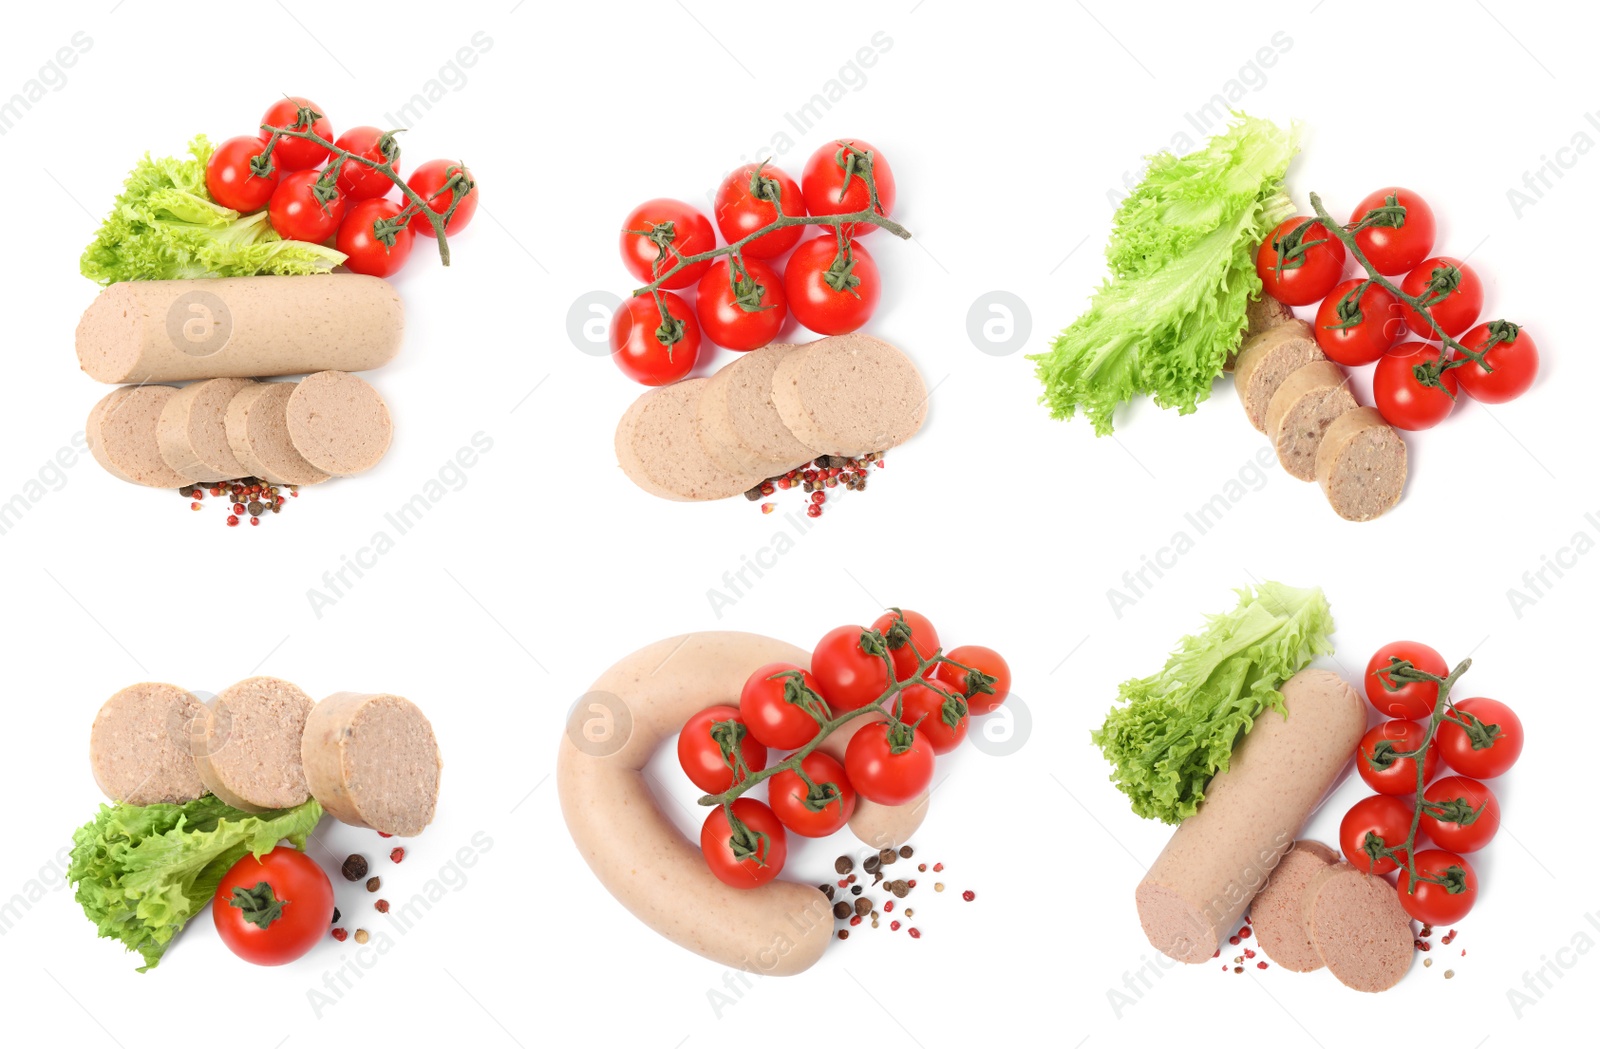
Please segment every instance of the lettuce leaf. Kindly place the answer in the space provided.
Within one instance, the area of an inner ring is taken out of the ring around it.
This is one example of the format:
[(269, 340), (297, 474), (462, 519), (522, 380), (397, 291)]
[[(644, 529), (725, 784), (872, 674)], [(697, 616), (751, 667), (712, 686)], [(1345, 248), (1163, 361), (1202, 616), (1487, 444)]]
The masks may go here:
[(294, 809), (252, 815), (231, 807), (210, 795), (182, 805), (101, 805), (96, 817), (75, 832), (67, 879), (77, 886), (75, 898), (103, 937), (121, 940), (129, 951), (138, 951), (146, 962), (138, 971), (154, 968), (178, 930), (209, 902), (226, 871), (248, 853), (260, 858), (285, 839), (301, 850), (323, 813), (314, 799)]
[(1094, 295), (1089, 310), (1058, 336), (1049, 352), (1030, 356), (1045, 392), (1041, 398), (1055, 418), (1070, 418), (1083, 411), (1100, 436), (1113, 432), (1115, 408), (1139, 395), (1150, 395), (1158, 405), (1188, 414), (1206, 399), (1229, 354), (1238, 348), (1249, 299), (1260, 294), (1261, 284), (1254, 270), (1254, 250), (1276, 224), (1293, 213), (1281, 182), (1297, 148), (1297, 135), (1267, 121), (1236, 114), (1237, 122), (1196, 151), (1180, 158), (1167, 152), (1153, 157), (1141, 184), (1119, 205), (1106, 254), (1111, 273)]
[(1203, 632), (1183, 638), (1159, 673), (1121, 684), (1118, 702), (1091, 738), (1114, 768), (1110, 779), (1130, 798), (1136, 814), (1174, 825), (1195, 814), (1211, 777), (1228, 769), (1233, 750), (1267, 708), (1287, 717), (1279, 685), (1309, 664), (1314, 657), (1334, 651), (1329, 639), (1335, 624), (1321, 589), (1300, 589), (1268, 581), (1255, 592), (1239, 590), (1240, 602), (1233, 611), (1209, 617)]
[(191, 141), (188, 158), (143, 158), (128, 176), (122, 193), (79, 262), (82, 275), (103, 285), (126, 280), (178, 279), (276, 274), (303, 274), (329, 271), (345, 260), (343, 253), (317, 244), (282, 239), (270, 228), (265, 211), (246, 216), (212, 202), (205, 187), (205, 168), (213, 149), (203, 134)]

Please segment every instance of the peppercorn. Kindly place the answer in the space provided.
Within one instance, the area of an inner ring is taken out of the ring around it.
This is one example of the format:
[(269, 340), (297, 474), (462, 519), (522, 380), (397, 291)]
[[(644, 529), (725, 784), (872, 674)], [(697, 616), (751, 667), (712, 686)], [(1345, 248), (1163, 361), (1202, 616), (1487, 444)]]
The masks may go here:
[(898, 856), (894, 849), (885, 848), (880, 851), (879, 856), (880, 863), (884, 866), (892, 865), (896, 860)]
[(962, 894), (963, 901), (972, 902), (975, 898), (975, 892), (971, 890), (965, 890)]
[(261, 502), (252, 500), (247, 506), (247, 512), (253, 517), (258, 517), (265, 509)]
[(849, 929), (839, 929), (837, 935), (838, 939), (845, 940), (849, 937)]
[(851, 886), (850, 890), (852, 895), (858, 896), (863, 892), (863, 888), (860, 884)]
[(335, 907), (331, 919), (331, 924), (337, 924), (342, 916), (339, 908)]
[(847, 902), (842, 900), (834, 904), (833, 913), (836, 919), (843, 919), (849, 917), (852, 912), (852, 906)]
[(863, 897), (858, 897), (855, 902), (854, 907), (854, 911), (856, 915), (861, 916), (870, 913), (872, 909), (870, 900)]
[(865, 859), (863, 863), (863, 869), (869, 873), (875, 873), (879, 871), (881, 864), (881, 860), (877, 854), (873, 854)]
[(836, 860), (834, 866), (835, 872), (843, 876), (851, 873), (854, 865), (852, 859), (846, 855), (841, 855)]
[(861, 925), (863, 916), (858, 914), (853, 916), (849, 919), (849, 923), (852, 927)]
[(377, 892), (381, 886), (381, 878), (377, 876), (373, 876), (366, 881), (366, 888), (368, 892)]
[(346, 879), (352, 882), (359, 881), (367, 875), (369, 868), (367, 859), (359, 854), (350, 854), (343, 863), (341, 867), (341, 872)]
[(919, 930), (915, 927), (911, 927), (908, 931), (909, 934), (913, 939), (920, 938), (921, 934)]
[(390, 903), (385, 899), (380, 899), (375, 902), (375, 909), (380, 913), (387, 913), (390, 909)]
[(934, 886), (935, 892), (943, 892), (945, 888), (945, 884), (942, 882), (936, 882)]
[(884, 912), (892, 912), (894, 908), (894, 900), (886, 900), (883, 906)]
[(763, 493), (761, 489), (761, 485), (757, 485), (744, 493), (746, 499), (753, 502), (758, 501), (763, 497)]
[(396, 847), (391, 851), (390, 856), (391, 861), (397, 864), (403, 861), (407, 851), (402, 847)]
[(369, 933), (364, 929), (357, 929), (354, 935), (355, 941), (359, 944), (364, 944), (368, 942), (369, 938)]
[(341, 927), (334, 927), (331, 933), (334, 939), (339, 942), (344, 942), (348, 936), (347, 930)]
[(908, 859), (912, 857), (914, 853), (913, 848), (908, 844), (900, 847), (898, 854), (900, 858)]
[(823, 884), (818, 886), (828, 899), (833, 899), (835, 890), (831, 884)]
[(889, 890), (898, 898), (903, 898), (910, 892), (910, 884), (904, 880), (896, 880), (889, 883)]
[(890, 922), (891, 931), (898, 931), (901, 926), (901, 921), (895, 920)]

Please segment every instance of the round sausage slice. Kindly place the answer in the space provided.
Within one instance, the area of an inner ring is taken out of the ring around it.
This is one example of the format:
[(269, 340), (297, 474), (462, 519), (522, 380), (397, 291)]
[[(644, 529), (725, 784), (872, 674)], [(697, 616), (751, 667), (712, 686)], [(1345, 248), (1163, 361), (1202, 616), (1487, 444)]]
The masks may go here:
[(1375, 519), (1394, 507), (1402, 496), (1407, 475), (1407, 449), (1404, 441), (1375, 408), (1363, 406), (1346, 412), (1329, 426), (1318, 448), (1315, 461), (1316, 477), (1333, 509), (1344, 519), (1360, 522)]
[[(1250, 299), (1247, 305), (1246, 325), (1241, 334), (1241, 342), (1246, 341), (1255, 336), (1294, 319), (1293, 309), (1263, 291), (1259, 297)], [(1234, 350), (1225, 361), (1224, 370), (1230, 372), (1235, 369), (1238, 350)]]
[(1322, 968), (1324, 964), (1307, 934), (1303, 913), (1305, 891), (1313, 876), (1333, 864), (1338, 858), (1334, 850), (1318, 842), (1304, 840), (1296, 842), (1274, 869), (1266, 885), (1251, 904), (1250, 913), (1253, 931), (1263, 950), (1279, 967), (1298, 972), (1307, 972)]
[(1358, 406), (1348, 387), (1348, 378), (1339, 366), (1326, 359), (1305, 364), (1287, 377), (1269, 401), (1266, 417), (1266, 432), (1273, 442), (1280, 463), (1288, 473), (1301, 480), (1312, 481), (1316, 479), (1316, 455), (1328, 427), (1344, 413)]
[(243, 388), (254, 383), (249, 379), (220, 378), (194, 383), (168, 398), (158, 419), (157, 440), (162, 459), (176, 472), (203, 482), (240, 479), (249, 473), (233, 453), (227, 438), (225, 420), (226, 410), (233, 397)]
[(1312, 327), (1303, 321), (1293, 320), (1279, 325), (1250, 338), (1241, 347), (1235, 366), (1235, 386), (1241, 403), (1251, 424), (1259, 431), (1266, 432), (1266, 413), (1272, 397), (1287, 377), (1302, 366), (1316, 360), (1324, 360), (1325, 356), (1315, 342)]
[(824, 338), (782, 358), (773, 374), (772, 400), (782, 421), (803, 445), (842, 456), (888, 450), (905, 442), (919, 431), (927, 415), (928, 392), (918, 369), (904, 353), (884, 341), (860, 333)]
[(695, 433), (698, 404), (708, 378), (690, 378), (672, 385), (649, 390), (632, 404), (619, 422), (615, 435), (615, 453), (625, 474), (642, 489), (660, 497), (681, 501), (702, 501), (719, 499), (741, 494), (766, 479), (767, 473), (732, 473), (711, 459)]
[(286, 404), (286, 422), (291, 443), (304, 459), (317, 469), (334, 476), (346, 476), (370, 470), (384, 457), (392, 439), (392, 422), (386, 403), (374, 388), (358, 376), (339, 371), (324, 371), (309, 376), (297, 383)]
[(195, 768), (208, 789), (225, 803), (250, 813), (290, 808), (305, 803), (309, 794), (302, 763), (301, 747), (304, 724), (315, 702), (294, 684), (265, 675), (236, 683), (214, 697), (205, 708), (203, 728), (193, 743)]
[(730, 472), (741, 475), (760, 473), (769, 478), (810, 462), (820, 453), (799, 441), (781, 419), (772, 399), (772, 376), (782, 359), (802, 348), (786, 344), (773, 344), (744, 354), (712, 375), (706, 384), (697, 408), (696, 433), (710, 456)]
[(294, 390), (294, 383), (255, 383), (240, 389), (230, 402), (225, 415), (225, 428), (230, 448), (241, 464), (253, 475), (274, 484), (311, 485), (327, 480), (329, 475), (311, 464), (297, 451), (289, 435), (287, 424), (287, 403)]
[(340, 692), (317, 703), (306, 720), (300, 751), (309, 791), (330, 815), (345, 823), (393, 835), (416, 836), (433, 820), (437, 802), (442, 761), (430, 722), (413, 703), (396, 695)]
[(164, 683), (140, 683), (120, 690), (102, 705), (93, 723), (90, 739), (91, 768), (99, 788), (111, 800), (135, 805), (182, 804), (199, 798), (207, 791), (191, 756), (191, 741), (204, 717), (205, 705), (186, 690)]
[(120, 479), (144, 486), (176, 489), (193, 482), (196, 478), (174, 470), (162, 457), (157, 435), (158, 423), (165, 404), (179, 391), (169, 386), (129, 386), (113, 390), (98, 402), (91, 411), (85, 426), (86, 440), (95, 459), (109, 472)]
[(1367, 874), (1346, 863), (1336, 863), (1314, 874), (1304, 893), (1303, 908), (1304, 927), (1322, 962), (1340, 982), (1358, 991), (1379, 992), (1395, 986), (1411, 968), (1415, 951), (1412, 925), (1394, 887), (1382, 878)]

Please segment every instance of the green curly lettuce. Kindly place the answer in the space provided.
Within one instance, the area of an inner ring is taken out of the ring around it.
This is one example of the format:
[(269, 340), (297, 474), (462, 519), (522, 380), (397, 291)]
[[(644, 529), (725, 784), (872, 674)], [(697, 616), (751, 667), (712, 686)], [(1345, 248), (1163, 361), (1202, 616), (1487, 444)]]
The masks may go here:
[(344, 261), (345, 254), (318, 244), (282, 239), (271, 228), (264, 210), (245, 217), (210, 200), (205, 183), (205, 169), (213, 148), (203, 134), (191, 140), (187, 158), (153, 158), (147, 153), (127, 177), (124, 189), (79, 262), (82, 275), (103, 285), (120, 281), (242, 276), (261, 274), (305, 274), (329, 271)]
[(230, 807), (210, 794), (186, 804), (101, 805), (97, 816), (74, 833), (67, 880), (77, 886), (75, 898), (102, 937), (115, 938), (144, 957), (140, 972), (156, 967), (174, 935), (211, 900), (224, 874), (247, 853), (260, 858), (285, 839), (301, 850), (323, 813), (315, 799), (289, 810), (252, 814)]
[(1254, 267), (1254, 250), (1276, 224), (1293, 213), (1283, 187), (1284, 174), (1297, 149), (1297, 134), (1267, 121), (1236, 114), (1237, 122), (1196, 151), (1181, 157), (1165, 152), (1152, 158), (1142, 182), (1118, 207), (1106, 253), (1111, 272), (1093, 297), (1089, 310), (1062, 332), (1048, 352), (1032, 356), (1052, 417), (1067, 419), (1083, 411), (1100, 436), (1113, 432), (1115, 408), (1139, 395), (1150, 395), (1159, 406), (1188, 414), (1209, 395), (1212, 384), (1239, 343), (1249, 300), (1262, 292)]
[(1159, 673), (1121, 684), (1118, 702), (1091, 738), (1114, 768), (1110, 779), (1130, 798), (1136, 814), (1174, 825), (1195, 814), (1213, 775), (1227, 770), (1233, 750), (1268, 708), (1287, 716), (1279, 686), (1318, 656), (1331, 653), (1332, 614), (1321, 590), (1296, 588), (1268, 581), (1254, 592), (1239, 590), (1240, 602), (1233, 611), (1209, 617), (1203, 632), (1183, 638)]

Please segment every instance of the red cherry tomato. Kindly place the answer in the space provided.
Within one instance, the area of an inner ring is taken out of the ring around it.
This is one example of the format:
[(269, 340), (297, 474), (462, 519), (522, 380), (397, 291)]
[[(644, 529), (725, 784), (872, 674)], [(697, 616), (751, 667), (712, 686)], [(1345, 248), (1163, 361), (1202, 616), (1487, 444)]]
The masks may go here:
[[(1420, 748), (1426, 733), (1424, 726), (1415, 721), (1391, 720), (1370, 729), (1363, 737), (1358, 747), (1356, 765), (1359, 775), (1376, 793), (1388, 795), (1414, 795), (1418, 787), (1416, 762), (1414, 758), (1394, 758), (1395, 754), (1412, 752)], [(1423, 767), (1424, 783), (1432, 779), (1437, 769), (1438, 753), (1436, 742), (1430, 740), (1424, 755)]]
[(1478, 887), (1475, 872), (1469, 863), (1459, 855), (1440, 849), (1417, 851), (1415, 862), (1418, 878), (1413, 893), (1409, 871), (1400, 869), (1397, 891), (1403, 907), (1412, 918), (1427, 925), (1445, 926), (1457, 923), (1469, 913), (1477, 899)]
[(892, 726), (888, 721), (874, 721), (858, 730), (846, 746), (845, 766), (851, 782), (860, 796), (881, 805), (892, 806), (907, 804), (921, 795), (931, 785), (935, 764), (935, 752), (923, 733), (911, 730), (908, 725)]
[(1356, 367), (1377, 361), (1391, 348), (1404, 330), (1401, 304), (1393, 295), (1379, 285), (1360, 279), (1352, 279), (1338, 284), (1322, 301), (1315, 316), (1314, 331), (1317, 343), (1329, 359), (1347, 367)]
[(857, 797), (842, 765), (828, 754), (817, 751), (801, 760), (801, 768), (818, 789), (814, 797), (797, 772), (786, 769), (775, 774), (769, 782), (770, 807), (787, 829), (804, 837), (821, 838), (834, 833), (845, 826), (855, 810)]
[(714, 736), (714, 730), (728, 738), (731, 752), (734, 737), (738, 737), (738, 751), (750, 773), (766, 768), (768, 750), (748, 729), (739, 709), (729, 705), (716, 705), (701, 711), (687, 721), (677, 737), (677, 753), (680, 765), (692, 783), (707, 794), (721, 794), (734, 785), (735, 772), (729, 758), (724, 756), (722, 745)]
[[(433, 212), (440, 215), (446, 214), (459, 193), (459, 201), (445, 228), (447, 237), (455, 235), (467, 226), (475, 214), (478, 203), (479, 188), (469, 169), (455, 161), (436, 159), (421, 164), (407, 179), (407, 186), (421, 196)], [(413, 234), (436, 239), (436, 232), (430, 220), (418, 211), (411, 216), (410, 223)]]
[[(895, 180), (887, 159), (868, 143), (860, 139), (841, 139), (824, 145), (812, 154), (804, 168), (801, 181), (806, 210), (813, 216), (835, 215), (867, 211), (870, 205), (870, 195), (864, 174), (869, 166), (876, 186), (878, 203), (875, 213), (887, 216), (893, 209), (895, 201)], [(846, 236), (861, 237), (873, 233), (878, 227), (869, 223), (850, 224)]]
[(985, 679), (975, 688), (966, 671), (948, 663), (939, 663), (934, 675), (937, 680), (949, 684), (956, 693), (966, 698), (972, 716), (986, 715), (999, 708), (1009, 694), (1011, 683), (1011, 671), (1005, 659), (993, 649), (977, 645), (957, 646), (945, 654), (947, 658), (977, 671)]
[(1441, 757), (1453, 771), (1478, 779), (1491, 779), (1505, 773), (1515, 764), (1523, 748), (1524, 736), (1522, 723), (1510, 707), (1496, 700), (1480, 697), (1463, 700), (1454, 704), (1456, 711), (1465, 716), (1474, 727), (1469, 730), (1446, 718), (1436, 732)]
[(810, 742), (817, 734), (820, 724), (813, 710), (824, 718), (832, 717), (826, 701), (822, 699), (816, 678), (808, 671), (790, 663), (773, 663), (762, 666), (752, 673), (742, 688), (739, 703), (740, 715), (754, 737), (768, 746), (781, 750), (795, 750)]
[(1478, 325), (1459, 340), (1463, 346), (1480, 353), (1494, 340), (1485, 357), (1491, 371), (1469, 359), (1453, 371), (1459, 378), (1460, 387), (1470, 396), (1485, 403), (1503, 403), (1519, 397), (1532, 386), (1539, 368), (1538, 350), (1531, 336), (1516, 325), (1502, 320)]
[(964, 699), (950, 692), (944, 682), (915, 683), (900, 692), (903, 720), (916, 726), (917, 734), (928, 742), (935, 754), (944, 754), (956, 749), (967, 736), (970, 726), (969, 706)]
[(325, 203), (317, 198), (317, 184), (322, 174), (314, 170), (288, 172), (280, 181), (269, 202), (268, 215), (273, 229), (283, 238), (320, 244), (335, 235), (346, 210), (345, 198), (333, 186), (333, 198)]
[(296, 849), (278, 845), (259, 860), (248, 854), (235, 863), (223, 876), (213, 896), (212, 915), (219, 937), (235, 955), (254, 964), (267, 966), (284, 964), (302, 957), (326, 936), (335, 911), (335, 897), (329, 878), (315, 862)]
[[(626, 269), (643, 284), (654, 282), (658, 273), (664, 273), (677, 263), (679, 258), (702, 253), (716, 248), (716, 235), (709, 219), (699, 210), (684, 202), (666, 198), (658, 198), (645, 202), (631, 211), (624, 220), (619, 238), (619, 247)], [(680, 269), (660, 286), (669, 289), (683, 289), (695, 284), (710, 266), (711, 260), (703, 260)]]
[[(336, 248), (348, 256), (345, 265), (353, 272), (381, 277), (387, 277), (399, 271), (408, 259), (414, 241), (411, 229), (403, 222), (397, 225), (393, 221), (402, 210), (401, 205), (391, 200), (378, 198), (358, 202), (348, 208), (337, 232)], [(392, 239), (392, 244), (385, 242), (385, 237)]]
[[(260, 123), (286, 129), (308, 130), (298, 123), (299, 110), (304, 107), (319, 115), (310, 125), (309, 130), (328, 141), (334, 141), (331, 122), (319, 107), (306, 98), (296, 96), (275, 101), (263, 115)], [(309, 140), (285, 135), (280, 138), (273, 150), (274, 163), (284, 172), (315, 168), (327, 161), (331, 155), (327, 148)], [(265, 143), (272, 133), (263, 129), (258, 131), (258, 140)]]
[(882, 656), (862, 648), (862, 637), (868, 633), (862, 626), (848, 625), (832, 629), (819, 641), (812, 654), (811, 665), (819, 690), (836, 714), (862, 707), (879, 699), (889, 687), (889, 670)]
[(732, 801), (733, 816), (745, 827), (745, 833), (736, 841), (724, 807), (718, 806), (710, 813), (702, 825), (700, 840), (703, 855), (712, 873), (725, 884), (742, 889), (756, 888), (776, 879), (787, 859), (787, 834), (783, 825), (767, 805), (746, 796)]
[(1382, 875), (1394, 870), (1397, 865), (1395, 856), (1382, 854), (1384, 848), (1401, 849), (1410, 831), (1413, 810), (1403, 799), (1392, 795), (1372, 795), (1358, 802), (1348, 810), (1340, 825), (1340, 846), (1347, 860), (1360, 871)]
[(1454, 852), (1465, 853), (1479, 851), (1494, 837), (1500, 824), (1500, 806), (1493, 792), (1479, 781), (1463, 776), (1442, 777), (1425, 790), (1421, 827), (1437, 845)]
[(697, 289), (696, 311), (704, 336), (712, 342), (736, 351), (748, 351), (770, 344), (779, 334), (788, 318), (787, 299), (782, 278), (770, 265), (756, 258), (747, 258), (743, 263), (747, 277), (733, 282), (731, 263), (726, 259), (717, 259), (700, 280)]
[(867, 323), (875, 311), (881, 295), (881, 284), (878, 270), (870, 254), (857, 242), (851, 240), (845, 250), (848, 257), (842, 256), (835, 236), (830, 232), (801, 244), (790, 257), (784, 270), (784, 285), (791, 312), (800, 323), (812, 331), (824, 335), (846, 334), (857, 330)]
[[(1393, 660), (1407, 661), (1421, 671), (1443, 678), (1448, 675), (1448, 667), (1443, 657), (1429, 646), (1413, 641), (1398, 641), (1383, 646), (1369, 659), (1363, 679), (1366, 697), (1376, 710), (1387, 717), (1408, 720), (1420, 720), (1431, 718), (1438, 698), (1438, 684), (1431, 682), (1396, 682), (1389, 670)], [(1387, 686), (1397, 684), (1398, 688), (1392, 692)]]
[(1428, 429), (1438, 424), (1454, 410), (1459, 386), (1457, 369), (1444, 370), (1439, 376), (1440, 386), (1424, 386), (1416, 377), (1416, 367), (1434, 363), (1440, 359), (1440, 347), (1429, 343), (1407, 342), (1393, 348), (1379, 360), (1373, 374), (1373, 398), (1377, 409), (1388, 423), (1400, 429), (1415, 431)]
[[(1483, 286), (1476, 273), (1464, 263), (1452, 257), (1439, 256), (1424, 261), (1408, 273), (1400, 285), (1402, 292), (1413, 297), (1422, 297), (1427, 304), (1424, 311), (1448, 336), (1455, 337), (1467, 330), (1479, 316), (1483, 303)], [(1409, 306), (1403, 308), (1407, 327), (1416, 338), (1430, 342), (1437, 341), (1440, 335), (1424, 316)]]
[[(389, 161), (396, 166), (401, 152), (398, 143), (379, 128), (368, 126), (359, 126), (343, 132), (335, 142), (339, 148), (377, 162)], [(340, 192), (352, 201), (385, 197), (393, 187), (393, 182), (382, 174), (369, 167), (354, 160), (345, 160), (336, 181)]]
[[(871, 625), (871, 629), (879, 631), (886, 639), (895, 668), (897, 680), (905, 680), (916, 673), (921, 658), (931, 657), (940, 647), (939, 637), (932, 623), (926, 616), (911, 610), (890, 610), (877, 618)], [(903, 616), (903, 626), (899, 625)]]
[[(779, 206), (785, 216), (800, 217), (806, 214), (801, 188), (789, 175), (771, 165), (749, 163), (735, 169), (721, 183), (714, 199), (714, 211), (717, 227), (726, 241), (731, 245), (776, 221)], [(741, 250), (746, 259), (773, 259), (792, 249), (802, 236), (805, 227), (798, 225), (775, 230), (746, 244)]]
[(701, 341), (701, 332), (693, 310), (683, 298), (670, 292), (659, 292), (671, 319), (677, 323), (678, 339), (671, 341), (653, 296), (648, 294), (633, 297), (623, 302), (614, 313), (610, 330), (612, 358), (626, 375), (635, 381), (650, 386), (669, 385), (687, 376), (694, 366)]
[(1278, 225), (1258, 247), (1256, 257), (1256, 271), (1266, 293), (1286, 304), (1293, 306), (1308, 305), (1327, 296), (1339, 281), (1345, 262), (1345, 247), (1321, 222), (1310, 221), (1304, 216), (1295, 216)]
[(263, 178), (252, 173), (250, 161), (262, 154), (263, 142), (254, 136), (238, 136), (227, 140), (217, 147), (208, 161), (206, 169), (206, 186), (212, 200), (223, 207), (246, 213), (254, 212), (266, 206), (278, 184), (283, 167), (274, 161), (270, 174)]
[(1352, 225), (1360, 222), (1377, 209), (1385, 213), (1380, 223), (1354, 233), (1357, 244), (1381, 275), (1392, 276), (1409, 272), (1424, 260), (1432, 249), (1435, 237), (1435, 219), (1431, 208), (1419, 195), (1400, 187), (1388, 187), (1369, 194), (1359, 203), (1352, 215)]

